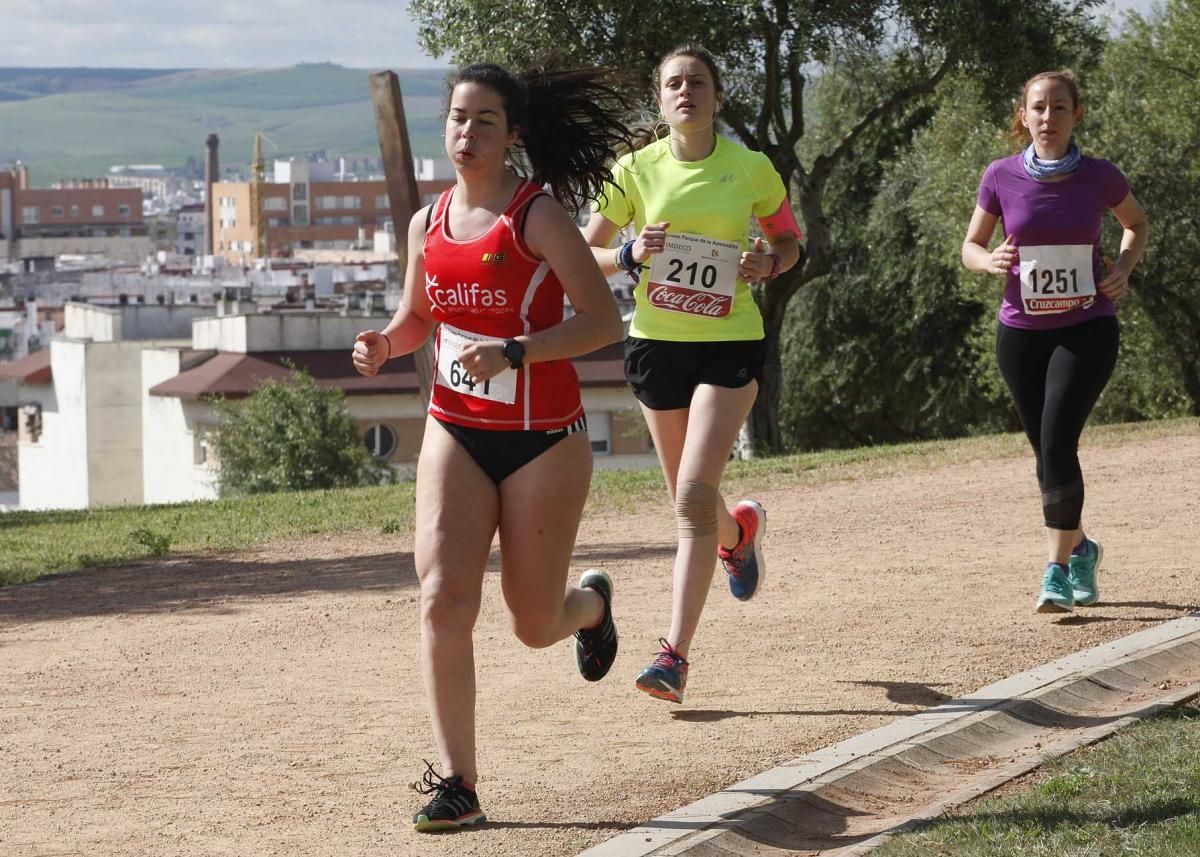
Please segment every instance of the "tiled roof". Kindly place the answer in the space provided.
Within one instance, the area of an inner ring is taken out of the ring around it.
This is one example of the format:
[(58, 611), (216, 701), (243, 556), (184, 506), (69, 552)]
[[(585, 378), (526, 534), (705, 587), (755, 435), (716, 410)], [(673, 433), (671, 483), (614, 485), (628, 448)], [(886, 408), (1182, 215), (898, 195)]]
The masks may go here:
[(25, 357), (14, 361), (0, 363), (0, 379), (16, 380), (21, 383), (29, 385), (49, 385), (52, 381), (52, 374), (50, 362), (50, 350), (47, 346)]

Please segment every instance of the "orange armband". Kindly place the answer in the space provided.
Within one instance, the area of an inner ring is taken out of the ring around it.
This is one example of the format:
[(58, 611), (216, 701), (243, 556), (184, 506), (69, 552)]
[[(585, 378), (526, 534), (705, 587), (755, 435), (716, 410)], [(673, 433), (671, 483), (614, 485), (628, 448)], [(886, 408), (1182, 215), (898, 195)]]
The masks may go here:
[(789, 199), (785, 196), (778, 209), (772, 215), (757, 218), (758, 224), (767, 238), (768, 242), (774, 242), (777, 238), (792, 234), (799, 240), (803, 240), (803, 235), (790, 204)]

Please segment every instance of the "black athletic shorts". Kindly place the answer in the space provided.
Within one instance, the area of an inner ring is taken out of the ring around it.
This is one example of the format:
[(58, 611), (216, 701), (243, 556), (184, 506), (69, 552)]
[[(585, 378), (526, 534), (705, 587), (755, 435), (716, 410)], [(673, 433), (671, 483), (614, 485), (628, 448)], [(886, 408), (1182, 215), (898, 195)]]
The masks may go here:
[(678, 342), (627, 337), (625, 341), (625, 373), (635, 396), (642, 404), (653, 410), (672, 410), (690, 407), (694, 389), (701, 384), (737, 389), (755, 381), (761, 384), (766, 354), (766, 339), (726, 341)]
[(506, 478), (568, 436), (578, 431), (587, 431), (586, 417), (581, 415), (579, 419), (567, 427), (554, 430), (496, 430), (472, 428), (434, 418), (459, 444), (497, 486)]

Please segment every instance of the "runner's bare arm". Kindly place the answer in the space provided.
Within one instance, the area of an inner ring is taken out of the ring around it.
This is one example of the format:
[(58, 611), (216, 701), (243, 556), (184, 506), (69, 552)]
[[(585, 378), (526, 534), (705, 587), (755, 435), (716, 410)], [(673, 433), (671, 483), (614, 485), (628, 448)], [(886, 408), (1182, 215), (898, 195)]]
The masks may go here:
[(620, 314), (610, 288), (582, 234), (562, 207), (551, 198), (543, 196), (533, 202), (526, 225), (526, 242), (534, 253), (546, 260), (561, 282), (575, 314), (560, 324), (528, 337), (518, 337), (526, 345), (526, 361), (535, 362), (572, 357), (588, 353), (620, 339), (622, 334)]
[(356, 338), (352, 356), (357, 371), (366, 376), (375, 376), (389, 358), (414, 352), (428, 337), (434, 326), (426, 293), (423, 251), (427, 209), (421, 208), (410, 221), (407, 235), (408, 251), (404, 290), (399, 307), (393, 318), (381, 332), (365, 331)]
[(981, 273), (1004, 274), (1016, 263), (1017, 251), (1010, 238), (990, 252), (987, 248), (1000, 218), (977, 205), (972, 216), (962, 248), (961, 256), (964, 266), (969, 270)]
[(1112, 211), (1124, 229), (1118, 258), (1102, 281), (1096, 285), (1109, 299), (1116, 300), (1122, 298), (1127, 293), (1129, 276), (1140, 259), (1148, 238), (1148, 221), (1146, 213), (1130, 192)]
[[(597, 263), (605, 276), (610, 276), (621, 270), (617, 257), (620, 247), (615, 248), (611, 246), (614, 239), (621, 228), (600, 214), (594, 212), (583, 230), (584, 239), (590, 247)], [(650, 255), (663, 251), (669, 221), (651, 224), (646, 224), (638, 235), (633, 248), (633, 261), (643, 264)]]

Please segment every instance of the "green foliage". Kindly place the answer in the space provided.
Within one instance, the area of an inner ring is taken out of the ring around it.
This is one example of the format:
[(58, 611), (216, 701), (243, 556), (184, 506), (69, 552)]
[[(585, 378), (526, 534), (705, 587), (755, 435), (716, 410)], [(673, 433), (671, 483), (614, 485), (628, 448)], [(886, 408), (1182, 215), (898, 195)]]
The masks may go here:
[(379, 483), (391, 470), (386, 464), (373, 459), (359, 437), (357, 426), (345, 409), (343, 391), (320, 386), (306, 373), (294, 371), (288, 381), (265, 380), (249, 397), (240, 401), (218, 400), (215, 405), (219, 421), (212, 440), (220, 464), (219, 482), (221, 495), (336, 488)]
[[(1200, 239), (1200, 213), (1195, 200), (1200, 199), (1200, 3), (1190, 0), (1167, 0), (1162, 16), (1146, 20), (1134, 15), (1108, 49), (1097, 77), (1088, 123), (1097, 126), (1090, 134), (1101, 154), (1121, 167), (1130, 179), (1132, 191), (1148, 212), (1150, 229), (1147, 250), (1132, 281), (1134, 295), (1122, 314), (1123, 354), (1114, 387), (1101, 406), (1115, 418), (1154, 417), (1188, 412), (1200, 416)], [(1116, 253), (1117, 227), (1110, 223), (1108, 241)]]
[[(21, 511), (0, 515), (0, 586), (31, 581), (42, 575), (89, 567), (117, 565), (144, 558), (152, 546), (165, 546), (170, 553), (235, 550), (257, 544), (321, 534), (363, 530), (377, 531), (390, 521), (398, 532), (413, 527), (413, 483), (386, 486), (270, 494), (170, 505), (107, 507), (87, 510)], [(140, 531), (151, 535), (149, 545), (137, 536)]]
[[(992, 112), (979, 87), (963, 74), (947, 82), (946, 94), (930, 104), (908, 112), (864, 140), (865, 153), (830, 183), (828, 194), (839, 262), (832, 274), (813, 283), (793, 308), (786, 329), (785, 363), (791, 380), (785, 392), (780, 417), (791, 446), (805, 448), (926, 439), (1016, 427), (991, 355), (1000, 287), (996, 280), (967, 274), (960, 262), (961, 239), (974, 206), (975, 188), (984, 165), (1004, 152)], [(853, 80), (830, 77), (821, 81), (819, 106), (831, 103), (835, 113), (852, 97)]]
[(167, 554), (170, 550), (172, 540), (170, 535), (160, 533), (146, 527), (139, 527), (131, 532), (131, 538), (139, 545), (145, 548), (151, 556), (161, 556)]

